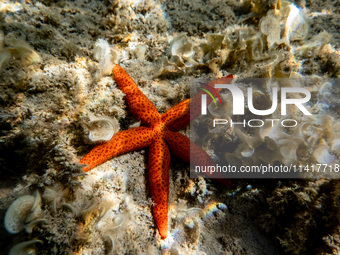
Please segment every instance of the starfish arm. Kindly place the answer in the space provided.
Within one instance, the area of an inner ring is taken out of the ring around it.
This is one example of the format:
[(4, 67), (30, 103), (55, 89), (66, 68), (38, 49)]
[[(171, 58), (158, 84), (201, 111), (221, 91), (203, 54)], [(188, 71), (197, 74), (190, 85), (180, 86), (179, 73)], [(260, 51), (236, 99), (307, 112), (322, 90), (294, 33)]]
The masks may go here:
[[(204, 91), (200, 90), (192, 99), (188, 99), (183, 101), (175, 106), (171, 108), (163, 114), (161, 116), (161, 120), (166, 123), (167, 128), (172, 131), (177, 131), (187, 126), (190, 122), (192, 120), (198, 117), (201, 112), (201, 95), (207, 92)], [(214, 84), (227, 84), (231, 82), (233, 78), (232, 74), (222, 78), (215, 79), (204, 86), (207, 90), (214, 91)], [(207, 101), (207, 106), (212, 102), (212, 98), (208, 96)], [(216, 93), (222, 90), (220, 89), (215, 89)]]
[(154, 133), (150, 128), (144, 127), (139, 127), (118, 132), (107, 142), (103, 144), (97, 146), (81, 159), (79, 163), (82, 164), (86, 164), (87, 166), (83, 168), (83, 171), (87, 172), (96, 166), (102, 163), (115, 156), (131, 151), (141, 149), (147, 147), (151, 145), (153, 139)]
[(157, 110), (153, 103), (148, 99), (146, 97), (138, 87), (131, 77), (129, 76), (123, 68), (116, 64), (113, 69), (113, 76), (119, 87), (126, 95), (126, 100), (130, 110), (134, 116), (141, 121), (142, 125), (150, 127), (155, 123), (160, 120), (160, 115)]
[[(193, 142), (185, 136), (177, 132), (173, 132), (166, 129), (165, 135), (165, 139), (171, 151), (177, 156), (185, 161), (197, 166), (216, 166), (216, 165), (210, 156), (199, 146)], [(230, 179), (226, 179), (221, 173), (213, 173), (215, 179), (222, 184), (229, 187), (233, 187), (233, 183)], [(211, 177), (212, 173), (202, 173), (206, 177)]]
[[(183, 160), (187, 162), (190, 162), (190, 147), (191, 143), (193, 144), (195, 143), (191, 142), (189, 138), (182, 134), (177, 132), (173, 132), (169, 130), (167, 130), (166, 129), (164, 138), (170, 149), (172, 153), (173, 153), (177, 156)], [(207, 154), (201, 149), (208, 157), (206, 157), (206, 158), (211, 160), (212, 161), (211, 159), (208, 154)]]
[(148, 179), (150, 191), (152, 197), (155, 204), (152, 209), (154, 218), (158, 228), (161, 238), (164, 239), (168, 236), (168, 208), (169, 186), (169, 172), (170, 156), (170, 152), (165, 142), (162, 138), (156, 138), (151, 145), (149, 149), (148, 172)]

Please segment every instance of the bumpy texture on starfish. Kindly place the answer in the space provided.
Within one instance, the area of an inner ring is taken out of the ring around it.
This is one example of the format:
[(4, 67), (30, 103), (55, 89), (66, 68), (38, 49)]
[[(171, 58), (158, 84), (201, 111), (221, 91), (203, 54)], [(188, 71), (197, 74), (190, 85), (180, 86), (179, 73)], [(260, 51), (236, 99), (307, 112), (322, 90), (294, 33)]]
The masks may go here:
[[(113, 76), (119, 87), (126, 95), (126, 100), (130, 110), (135, 117), (141, 121), (141, 127), (125, 130), (117, 133), (107, 143), (99, 145), (81, 159), (79, 163), (88, 165), (82, 169), (86, 172), (113, 157), (131, 151), (149, 147), (148, 160), (148, 184), (152, 198), (155, 204), (152, 209), (154, 218), (158, 228), (161, 238), (164, 239), (168, 236), (168, 210), (169, 176), (170, 150), (177, 156), (187, 162), (190, 162), (190, 147), (192, 151), (191, 155), (194, 155), (191, 159), (194, 164), (199, 165), (213, 165), (213, 162), (209, 155), (185, 136), (177, 132), (189, 124), (190, 120), (200, 114), (200, 96), (202, 92), (198, 93), (193, 99), (187, 99), (173, 107), (163, 114), (159, 114), (155, 106), (148, 100), (129, 75), (119, 65), (115, 65), (113, 69)], [(217, 83), (230, 83), (232, 76), (218, 79), (208, 84), (207, 87)], [(190, 114), (190, 106), (191, 108), (191, 117)]]

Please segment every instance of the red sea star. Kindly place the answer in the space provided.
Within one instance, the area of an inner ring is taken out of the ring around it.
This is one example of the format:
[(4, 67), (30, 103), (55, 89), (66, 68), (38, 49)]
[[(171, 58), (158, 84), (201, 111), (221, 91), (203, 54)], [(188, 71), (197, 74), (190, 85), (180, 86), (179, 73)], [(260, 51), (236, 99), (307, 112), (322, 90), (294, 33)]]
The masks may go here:
[[(187, 99), (173, 107), (163, 114), (159, 114), (155, 106), (148, 100), (129, 75), (119, 65), (115, 65), (113, 69), (113, 75), (119, 87), (126, 95), (126, 100), (133, 115), (141, 121), (141, 127), (125, 130), (117, 133), (107, 142), (96, 147), (89, 153), (80, 160), (80, 164), (87, 164), (83, 169), (86, 172), (111, 158), (127, 152), (149, 147), (148, 166), (148, 183), (151, 195), (155, 204), (152, 209), (154, 218), (159, 230), (160, 235), (163, 240), (168, 236), (168, 206), (170, 150), (177, 156), (187, 162), (190, 161), (190, 147), (195, 158), (191, 159), (196, 165), (213, 165), (213, 161), (208, 154), (192, 142), (185, 136), (177, 132), (188, 124), (191, 118), (197, 117), (200, 112), (200, 100), (194, 100), (199, 98), (201, 93), (199, 93), (192, 99)], [(232, 76), (218, 79), (206, 85), (219, 83), (230, 83)], [(190, 107), (193, 109), (190, 117)]]

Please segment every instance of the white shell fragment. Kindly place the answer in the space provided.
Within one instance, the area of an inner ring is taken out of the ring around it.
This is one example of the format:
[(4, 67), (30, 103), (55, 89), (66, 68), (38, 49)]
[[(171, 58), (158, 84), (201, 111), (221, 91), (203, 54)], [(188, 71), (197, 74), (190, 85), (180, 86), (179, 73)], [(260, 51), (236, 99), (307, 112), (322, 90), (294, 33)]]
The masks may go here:
[(324, 145), (320, 145), (313, 153), (313, 155), (318, 162), (322, 164), (329, 164), (333, 162), (335, 158), (334, 157), (334, 156), (329, 153), (328, 146)]
[(32, 241), (28, 241), (20, 243), (12, 247), (10, 251), (9, 250), (9, 255), (35, 255), (37, 250), (34, 248), (34, 244), (38, 243), (42, 244), (44, 243), (40, 240), (30, 240)]
[(111, 230), (119, 228), (123, 225), (126, 220), (123, 214), (119, 214), (117, 215), (112, 209), (108, 210), (98, 223), (98, 225), (97, 226), (100, 231), (104, 232), (108, 230)]
[(189, 57), (194, 53), (192, 49), (192, 45), (188, 40), (185, 34), (180, 34), (179, 36), (175, 37), (172, 41), (170, 45), (170, 49), (171, 55), (183, 56), (184, 57)]
[(4, 224), (7, 231), (12, 234), (18, 233), (24, 229), (26, 219), (31, 212), (33, 206), (36, 200), (34, 196), (29, 195), (25, 195), (25, 196), (20, 197), (13, 202), (7, 210), (5, 217)]
[(300, 141), (298, 140), (295, 141), (291, 139), (283, 139), (278, 142), (278, 143), (280, 146), (280, 151), (282, 155), (285, 159), (291, 160), (295, 160), (297, 156), (296, 155), (296, 151), (298, 147)]
[(287, 34), (289, 40), (291, 41), (302, 40), (307, 36), (308, 30), (308, 25), (305, 20), (304, 10), (299, 8), (293, 4), (290, 4), (289, 7), (290, 8), (289, 15), (286, 22), (286, 36)]
[(287, 1), (283, 1), (281, 10), (272, 10), (268, 11), (267, 15), (261, 20), (260, 25), (261, 32), (267, 36), (267, 41), (270, 49), (274, 44), (283, 44), (281, 43), (289, 44), (290, 41), (303, 40), (307, 36), (308, 30), (308, 25), (305, 19), (305, 10), (299, 8)]
[(275, 43), (276, 42), (280, 40), (280, 23), (279, 25), (280, 20), (279, 18), (272, 14), (270, 16), (268, 12), (268, 15), (262, 19), (260, 24), (261, 32), (266, 35), (267, 35), (267, 39), (269, 48), (271, 48)]
[(327, 82), (323, 84), (320, 90), (320, 94), (324, 96), (325, 97), (330, 97), (332, 94), (332, 84), (329, 82)]
[(134, 53), (139, 60), (145, 60), (145, 57), (147, 49), (148, 48), (147, 45), (143, 44), (141, 45), (137, 45), (135, 50)]
[(255, 151), (253, 147), (250, 146), (245, 148), (241, 151), (241, 155), (244, 157), (251, 157), (254, 153)]
[(119, 125), (118, 121), (114, 118), (106, 117), (97, 117), (90, 113), (88, 113), (89, 119), (90, 117), (89, 127), (90, 131), (89, 135), (89, 139), (92, 141), (107, 141), (111, 139), (113, 135), (119, 131)]
[(229, 102), (232, 102), (232, 99), (231, 94), (222, 94), (221, 96), (223, 103), (222, 107), (218, 102), (217, 106), (212, 102), (208, 105), (208, 109), (209, 113), (213, 115), (214, 117), (221, 118), (231, 117), (232, 109), (232, 104)]
[(340, 151), (340, 139), (337, 139), (333, 141), (332, 146), (332, 150), (335, 151)]
[(98, 79), (101, 76), (111, 74), (113, 66), (113, 63), (115, 59), (115, 54), (110, 54), (116, 52), (112, 51), (111, 52), (111, 48), (107, 41), (103, 39), (98, 39), (95, 44), (94, 47), (93, 52), (94, 54), (94, 58), (99, 61), (99, 72), (98, 70), (97, 75)]
[(190, 70), (195, 67), (198, 63), (194, 59), (195, 52), (193, 44), (190, 42), (185, 34), (180, 34), (171, 40), (170, 45), (168, 52), (168, 57), (162, 57), (158, 63), (159, 67), (158, 71), (156, 73), (156, 77), (169, 74), (174, 74), (179, 75)]

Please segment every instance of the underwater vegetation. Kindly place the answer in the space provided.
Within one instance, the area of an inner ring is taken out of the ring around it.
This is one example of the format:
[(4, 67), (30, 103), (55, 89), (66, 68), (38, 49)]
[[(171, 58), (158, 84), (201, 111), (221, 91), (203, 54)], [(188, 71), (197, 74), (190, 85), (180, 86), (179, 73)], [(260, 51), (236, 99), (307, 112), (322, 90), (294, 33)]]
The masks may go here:
[[(301, 78), (300, 83), (290, 85), (309, 89), (313, 98), (306, 106), (313, 116), (302, 117), (298, 111), (289, 111), (289, 118), (299, 118), (298, 126), (291, 130), (278, 125), (262, 127), (255, 131), (250, 129), (222, 127), (224, 135), (192, 134), (194, 140), (201, 135), (204, 149), (209, 153), (216, 151), (215, 145), (218, 140), (225, 153), (213, 155), (214, 159), (223, 158), (234, 164), (280, 163), (285, 164), (339, 163), (339, 90), (340, 62), (337, 1), (286, 1), (272, 0), (218, 1), (192, 0), (98, 1), (13, 1), (5, 0), (0, 3), (0, 185), (1, 249), (6, 254), (205, 254), (337, 254), (339, 250), (339, 180), (313, 176), (300, 180), (236, 180), (237, 189), (231, 190), (201, 177), (193, 179), (189, 177), (187, 164), (175, 159), (170, 165), (168, 219), (168, 239), (157, 239), (157, 230), (152, 212), (155, 203), (150, 197), (145, 171), (148, 165), (145, 161), (146, 151), (142, 150), (115, 157), (85, 174), (77, 162), (96, 145), (109, 140), (120, 131), (141, 126), (127, 106), (124, 94), (112, 78), (112, 67), (118, 63), (134, 78), (143, 94), (154, 104), (158, 112), (163, 113), (190, 96), (190, 84), (201, 84), (232, 73), (241, 88), (248, 86), (246, 78), (269, 78), (263, 87), (253, 84), (254, 105), (269, 108), (272, 102), (270, 91), (275, 86), (285, 86), (271, 82), (271, 78)], [(224, 110), (217, 110), (212, 103), (208, 107), (208, 116), (229, 119), (231, 110), (230, 95), (221, 92)], [(189, 136), (189, 129), (183, 129), (180, 134)], [(253, 117), (247, 110), (245, 117)], [(271, 115), (279, 120), (283, 116)]]

